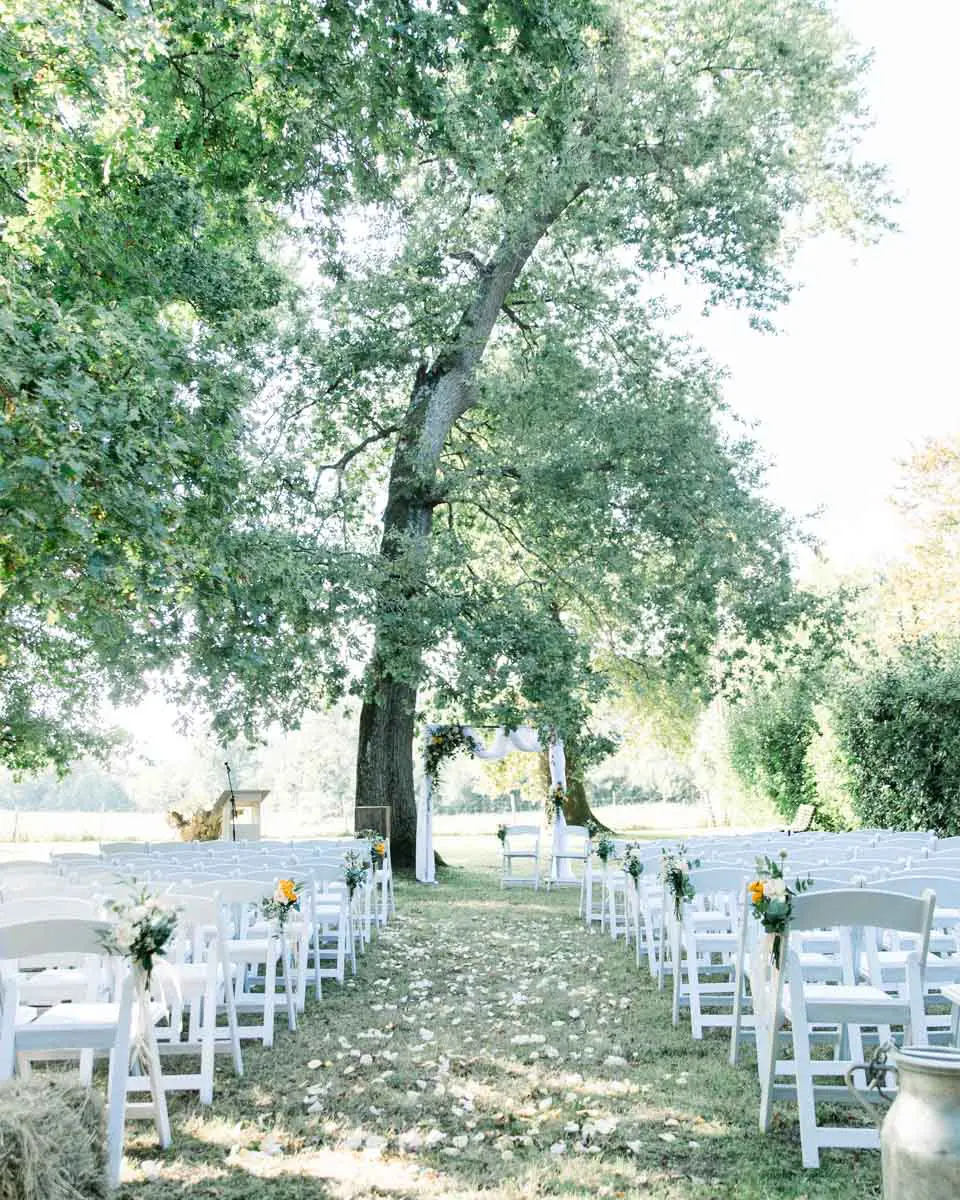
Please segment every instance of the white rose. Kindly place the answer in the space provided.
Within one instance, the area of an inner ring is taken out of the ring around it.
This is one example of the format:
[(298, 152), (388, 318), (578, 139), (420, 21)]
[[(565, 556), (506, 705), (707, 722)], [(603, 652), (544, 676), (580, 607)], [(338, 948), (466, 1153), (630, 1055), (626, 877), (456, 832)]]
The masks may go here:
[(148, 916), (148, 908), (144, 905), (135, 905), (130, 908), (127, 913), (127, 921), (135, 925), (143, 921)]
[(118, 924), (115, 929), (114, 935), (118, 949), (121, 954), (129, 954), (135, 936), (135, 932), (133, 927), (128, 920)]
[(764, 896), (768, 899), (784, 899), (786, 895), (786, 884), (785, 880), (775, 878), (764, 881)]

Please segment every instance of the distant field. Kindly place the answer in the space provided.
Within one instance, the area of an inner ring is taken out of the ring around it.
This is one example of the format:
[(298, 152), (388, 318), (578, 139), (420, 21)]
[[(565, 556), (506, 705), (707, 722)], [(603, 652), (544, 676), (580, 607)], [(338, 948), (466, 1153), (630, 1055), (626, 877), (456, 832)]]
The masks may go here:
[[(163, 812), (16, 812), (0, 812), (0, 842), (57, 842), (142, 840), (147, 841), (172, 841), (176, 838)], [(618, 832), (656, 833), (670, 831), (703, 829), (711, 826), (710, 815), (704, 807), (669, 804), (642, 804), (604, 807), (596, 809), (598, 818)], [(263, 836), (274, 838), (288, 838), (333, 835), (345, 832), (342, 818), (325, 819), (291, 810), (271, 811), (268, 804), (264, 813)], [(437, 812), (434, 819), (435, 836), (439, 839), (462, 837), (481, 838), (492, 835), (505, 814), (485, 813), (449, 814)], [(516, 813), (517, 822), (534, 821), (535, 813)]]

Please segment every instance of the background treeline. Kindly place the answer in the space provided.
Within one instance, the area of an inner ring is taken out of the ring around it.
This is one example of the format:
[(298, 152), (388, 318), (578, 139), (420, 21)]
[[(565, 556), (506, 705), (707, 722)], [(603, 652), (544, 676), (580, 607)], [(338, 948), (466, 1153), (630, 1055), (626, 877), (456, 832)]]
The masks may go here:
[[(823, 623), (777, 655), (746, 655), (732, 698), (718, 699), (699, 711), (669, 711), (666, 697), (645, 706), (609, 703), (595, 714), (597, 726), (613, 733), (614, 752), (590, 767), (586, 783), (593, 806), (623, 810), (623, 826), (644, 821), (643, 806), (683, 806), (691, 819), (705, 824), (772, 825), (789, 822), (800, 803), (813, 802), (821, 827), (879, 826), (933, 829), (942, 834), (960, 834), (960, 436), (926, 446), (905, 465), (902, 485), (895, 499), (909, 534), (903, 556), (873, 576), (844, 577), (823, 560), (815, 563), (814, 582), (827, 599)], [(237, 786), (269, 788), (271, 808), (311, 820), (351, 819), (354, 765), (353, 713), (346, 704), (326, 712), (308, 714), (297, 731), (274, 731), (259, 744), (221, 746), (212, 735), (171, 736), (150, 746), (132, 738), (107, 765), (83, 760), (62, 780), (53, 773), (16, 780), (8, 773), (0, 774), (0, 810), (182, 813), (211, 803), (224, 787), (224, 759), (230, 760)], [(545, 787), (538, 755), (515, 754), (494, 765), (459, 757), (446, 765), (436, 799), (440, 811), (452, 814), (534, 811), (544, 803)]]
[(902, 485), (894, 500), (907, 524), (910, 539), (904, 556), (876, 578), (860, 582), (846, 606), (842, 636), (821, 646), (812, 644), (790, 660), (763, 664), (750, 675), (739, 700), (728, 708), (725, 721), (728, 756), (735, 777), (747, 792), (767, 800), (787, 820), (802, 802), (813, 802), (823, 827), (842, 828), (855, 824), (912, 829), (930, 828), (941, 834), (960, 834), (960, 484), (960, 436), (928, 444), (905, 465)]

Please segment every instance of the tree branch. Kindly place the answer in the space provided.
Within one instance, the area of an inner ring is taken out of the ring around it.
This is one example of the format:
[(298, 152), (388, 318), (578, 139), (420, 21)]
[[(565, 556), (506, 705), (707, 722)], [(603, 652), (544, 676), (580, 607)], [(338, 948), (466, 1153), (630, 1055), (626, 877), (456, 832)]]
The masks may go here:
[(365, 438), (359, 443), (345, 452), (339, 459), (332, 463), (320, 464), (316, 467), (318, 474), (330, 471), (342, 475), (349, 463), (358, 456), (371, 445), (384, 440), (401, 431), (402, 426), (398, 424), (379, 429)]
[(127, 20), (127, 15), (123, 10), (118, 8), (111, 0), (94, 0), (94, 3), (120, 20)]

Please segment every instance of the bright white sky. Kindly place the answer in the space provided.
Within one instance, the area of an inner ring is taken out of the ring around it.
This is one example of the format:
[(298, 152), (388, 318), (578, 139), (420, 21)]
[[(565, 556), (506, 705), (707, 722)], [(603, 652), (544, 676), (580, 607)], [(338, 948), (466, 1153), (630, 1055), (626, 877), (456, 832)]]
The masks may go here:
[(807, 248), (797, 262), (796, 275), (805, 285), (778, 317), (778, 336), (754, 333), (740, 316), (722, 311), (689, 329), (732, 374), (726, 394), (734, 410), (760, 423), (755, 435), (775, 463), (769, 479), (773, 498), (797, 515), (825, 510), (814, 526), (838, 570), (875, 562), (896, 552), (904, 533), (886, 501), (897, 479), (897, 463), (927, 438), (960, 430), (954, 346), (957, 342), (956, 282), (960, 276), (960, 239), (957, 235), (957, 137), (956, 48), (960, 41), (960, 0), (840, 0), (835, 7), (859, 44), (876, 52), (867, 92), (876, 123), (867, 146), (871, 158), (888, 163), (901, 204), (895, 215), (901, 231), (866, 249), (826, 239)]

